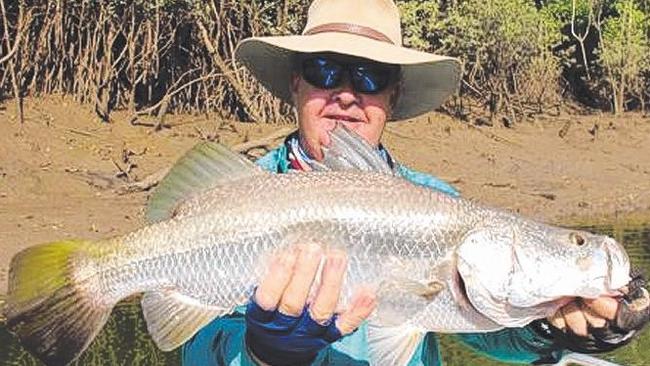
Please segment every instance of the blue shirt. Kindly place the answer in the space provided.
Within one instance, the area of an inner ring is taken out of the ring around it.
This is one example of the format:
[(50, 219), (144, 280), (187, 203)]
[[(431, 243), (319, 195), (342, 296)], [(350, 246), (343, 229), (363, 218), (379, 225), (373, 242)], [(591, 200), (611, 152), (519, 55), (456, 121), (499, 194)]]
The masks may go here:
[[(232, 314), (216, 319), (201, 330), (182, 347), (182, 363), (186, 366), (218, 365), (237, 366), (252, 366), (256, 364), (250, 357), (246, 349), (245, 332), (244, 307), (239, 307)], [(543, 338), (529, 326), (522, 328), (510, 328), (490, 333), (464, 334), (458, 336), (461, 341), (476, 351), (505, 362), (524, 363), (531, 363), (540, 359), (555, 356), (562, 352), (550, 340)], [(363, 324), (356, 332), (343, 338), (321, 351), (311, 365), (315, 366), (344, 365), (356, 366), (369, 365), (369, 360), (366, 324)], [(438, 366), (442, 364), (437, 338), (434, 333), (428, 333), (417, 349), (408, 366)], [(430, 175), (412, 170), (398, 163), (396, 167), (400, 175), (411, 182), (437, 190), (453, 196), (459, 196), (458, 192), (450, 185)], [(257, 164), (270, 172), (285, 173), (290, 170), (287, 148), (284, 144), (258, 160)]]

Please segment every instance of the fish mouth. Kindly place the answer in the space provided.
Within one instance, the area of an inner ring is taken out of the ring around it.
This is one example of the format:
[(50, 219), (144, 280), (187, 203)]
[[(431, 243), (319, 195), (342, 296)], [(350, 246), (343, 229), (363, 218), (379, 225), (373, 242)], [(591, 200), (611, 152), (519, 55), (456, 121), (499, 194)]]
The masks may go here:
[(471, 310), (475, 312), (480, 314), (480, 312), (474, 305), (471, 300), (467, 291), (466, 282), (459, 270), (456, 270), (452, 282), (452, 294), (460, 306), (466, 310)]
[(606, 243), (607, 247), (607, 257), (608, 271), (606, 281), (606, 285), (608, 286), (608, 290), (615, 292), (620, 291), (620, 289), (626, 286), (631, 281), (630, 272), (631, 266), (629, 257), (626, 251), (621, 249), (619, 244), (613, 239), (609, 238)]
[(459, 271), (457, 271), (457, 285), (459, 293), (463, 298), (469, 301), (469, 299), (466, 287), (465, 281)]

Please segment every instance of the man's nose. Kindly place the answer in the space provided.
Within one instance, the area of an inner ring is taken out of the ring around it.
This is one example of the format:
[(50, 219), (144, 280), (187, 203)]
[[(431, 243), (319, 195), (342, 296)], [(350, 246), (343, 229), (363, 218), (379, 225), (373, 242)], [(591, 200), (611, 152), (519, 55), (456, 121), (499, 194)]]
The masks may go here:
[(359, 102), (359, 96), (352, 86), (349, 80), (345, 80), (342, 84), (333, 91), (333, 99), (343, 107), (346, 107)]

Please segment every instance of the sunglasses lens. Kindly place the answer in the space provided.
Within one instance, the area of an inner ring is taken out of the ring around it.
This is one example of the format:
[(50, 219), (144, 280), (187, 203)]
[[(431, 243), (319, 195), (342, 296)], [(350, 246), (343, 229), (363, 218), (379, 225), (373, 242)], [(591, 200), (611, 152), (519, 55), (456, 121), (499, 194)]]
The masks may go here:
[(303, 60), (302, 64), (302, 77), (309, 83), (317, 88), (326, 89), (330, 89), (340, 86), (345, 74), (349, 74), (351, 83), (354, 89), (358, 92), (370, 94), (381, 92), (388, 86), (397, 70), (395, 67), (389, 65), (372, 63), (368, 64), (343, 64), (325, 57), (314, 57)]
[(334, 88), (340, 84), (342, 77), (342, 73), (343, 69), (341, 65), (337, 63), (322, 57), (317, 57), (313, 58), (310, 58), (303, 61), (302, 68), (303, 78), (311, 84), (319, 88), (328, 89)]
[(380, 65), (360, 65), (353, 68), (351, 72), (352, 83), (357, 91), (364, 93), (378, 93), (385, 89), (388, 85), (391, 79), (391, 69), (387, 67), (383, 67)]

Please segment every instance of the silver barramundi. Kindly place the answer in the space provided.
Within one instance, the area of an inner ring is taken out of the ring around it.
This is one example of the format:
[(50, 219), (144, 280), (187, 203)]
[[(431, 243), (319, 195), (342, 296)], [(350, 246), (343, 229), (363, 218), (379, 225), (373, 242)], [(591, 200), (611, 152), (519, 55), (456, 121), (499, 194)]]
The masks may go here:
[(101, 329), (118, 301), (132, 294), (143, 293), (142, 306), (149, 332), (162, 350), (175, 349), (212, 320), (245, 303), (265, 269), (266, 258), (275, 250), (303, 243), (317, 243), (326, 248), (343, 248), (350, 256), (341, 302), (347, 302), (358, 285), (371, 286), (376, 290), (378, 307), (369, 320), (368, 338), (373, 365), (405, 365), (425, 332), (482, 332), (522, 326), (535, 319), (547, 317), (575, 297), (593, 298), (603, 295), (614, 295), (629, 282), (630, 263), (622, 246), (609, 237), (546, 225), (505, 211), (494, 209), (418, 186), (396, 176), (367, 144), (343, 128), (335, 129), (322, 169), (330, 171), (295, 174), (269, 174), (218, 144), (202, 143), (186, 154), (167, 175), (152, 198), (148, 210), (150, 225), (126, 235), (99, 241), (64, 241), (27, 248), (12, 259), (5, 312), (8, 326), (34, 354), (50, 365), (66, 364), (79, 356)]

